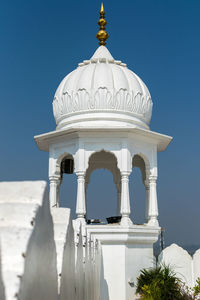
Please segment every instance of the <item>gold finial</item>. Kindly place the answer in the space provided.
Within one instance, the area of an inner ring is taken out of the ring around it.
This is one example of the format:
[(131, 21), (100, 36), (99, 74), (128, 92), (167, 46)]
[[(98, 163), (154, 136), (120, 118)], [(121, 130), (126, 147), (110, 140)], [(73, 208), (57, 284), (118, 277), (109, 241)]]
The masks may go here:
[(106, 14), (105, 13), (103, 3), (102, 1), (101, 6), (100, 13)]
[(102, 45), (106, 45), (106, 40), (107, 40), (109, 36), (105, 29), (105, 27), (107, 23), (105, 19), (105, 13), (103, 3), (101, 5), (100, 14), (100, 18), (98, 22), (99, 26), (100, 26), (100, 30), (98, 32), (96, 36), (99, 41), (99, 44)]

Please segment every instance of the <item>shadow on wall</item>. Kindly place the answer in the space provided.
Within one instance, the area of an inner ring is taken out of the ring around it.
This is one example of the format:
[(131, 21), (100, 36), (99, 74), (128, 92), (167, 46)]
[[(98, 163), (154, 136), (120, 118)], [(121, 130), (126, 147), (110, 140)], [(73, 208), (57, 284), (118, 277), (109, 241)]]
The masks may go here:
[(0, 253), (0, 298), (1, 300), (5, 300), (5, 290), (2, 278), (1, 266), (2, 268), (1, 263), (1, 250)]
[(100, 299), (103, 300), (108, 300), (110, 299), (109, 294), (108, 285), (106, 280), (104, 276), (104, 269), (103, 256), (101, 256), (101, 271), (100, 286)]
[(54, 239), (54, 235), (52, 218), (50, 212), (48, 197), (48, 194), (46, 190), (42, 206), (38, 210), (35, 220), (35, 226), (29, 241), (25, 261), (25, 265), (24, 274), (22, 278), (20, 289), (19, 298), (21, 300), (54, 300), (58, 299), (57, 290), (57, 278), (56, 255), (56, 251)]
[(74, 231), (73, 229), (71, 217), (70, 217), (68, 229), (66, 237), (63, 255), (62, 274), (61, 278), (60, 299), (61, 300), (71, 299), (71, 300), (75, 299), (75, 252), (74, 235)]

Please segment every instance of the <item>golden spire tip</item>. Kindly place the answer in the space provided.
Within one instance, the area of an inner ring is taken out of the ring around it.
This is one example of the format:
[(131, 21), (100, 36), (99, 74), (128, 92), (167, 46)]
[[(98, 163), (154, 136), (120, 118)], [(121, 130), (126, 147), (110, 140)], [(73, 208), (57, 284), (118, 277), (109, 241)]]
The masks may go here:
[(101, 4), (101, 8), (100, 13), (104, 13), (104, 9), (103, 2)]
[(99, 44), (102, 45), (106, 45), (106, 40), (107, 40), (109, 36), (107, 32), (106, 31), (105, 27), (107, 23), (105, 19), (105, 13), (103, 3), (101, 5), (100, 14), (100, 18), (98, 22), (98, 23), (100, 27), (100, 28), (96, 36), (99, 41)]

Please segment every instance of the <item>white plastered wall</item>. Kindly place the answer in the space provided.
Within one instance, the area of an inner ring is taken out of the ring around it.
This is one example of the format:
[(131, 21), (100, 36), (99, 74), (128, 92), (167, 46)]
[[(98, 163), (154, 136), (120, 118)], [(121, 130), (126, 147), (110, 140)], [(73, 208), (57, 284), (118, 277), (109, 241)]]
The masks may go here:
[(194, 253), (193, 258), (193, 276), (194, 284), (195, 284), (197, 279), (200, 278), (200, 249), (199, 249)]
[(183, 283), (190, 287), (194, 287), (196, 283), (196, 281), (200, 276), (200, 249), (199, 249), (195, 252), (193, 256), (192, 256), (185, 250), (181, 247), (175, 244), (171, 244), (171, 245), (163, 250), (159, 256), (159, 261), (158, 259), (159, 264), (164, 264), (168, 265), (173, 269), (177, 276), (181, 279)]
[[(60, 300), (75, 299), (75, 251), (74, 234), (74, 230), (72, 225), (72, 221), (69, 209), (63, 208), (55, 208), (55, 213), (58, 215), (60, 213), (56, 212), (56, 211), (62, 209), (62, 212), (64, 219), (60, 219), (55, 222), (60, 226), (57, 228), (58, 232), (58, 238), (56, 244), (58, 256), (58, 266), (59, 270), (61, 270), (59, 275), (61, 275), (59, 279), (60, 283)], [(62, 246), (64, 241), (64, 247)], [(68, 211), (66, 214), (66, 209)]]
[[(53, 220), (54, 232), (54, 238), (56, 246), (57, 264), (58, 286), (58, 294), (60, 294), (61, 280), (62, 277), (62, 282), (65, 281), (64, 290), (67, 289), (68, 291), (68, 287), (75, 283), (69, 279), (74, 277), (72, 275), (74, 271), (74, 268), (72, 268), (73, 252), (74, 251), (73, 246), (73, 231), (71, 217), (71, 212), (69, 208), (64, 208), (58, 207), (60, 208), (51, 208), (51, 212)], [(63, 295), (62, 291), (62, 297), (66, 299), (67, 297)], [(66, 280), (66, 277), (69, 272), (68, 280)], [(66, 261), (63, 265), (63, 258)], [(67, 259), (67, 264), (66, 262)], [(69, 293), (68, 296), (69, 298)]]
[(22, 300), (32, 299), (45, 300), (43, 299), (54, 300), (57, 298), (57, 283), (56, 260), (56, 255), (53, 231), (53, 224), (50, 212), (49, 202), (46, 182), (36, 181), (34, 182), (4, 182), (0, 183), (0, 232), (1, 246), (2, 278), (5, 288), (5, 300), (12, 300), (18, 297)]
[(179, 278), (184, 282), (185, 282), (187, 286), (191, 287), (194, 285), (193, 278), (193, 270), (192, 272), (193, 266), (192, 268), (193, 263), (192, 258), (188, 253), (187, 251), (175, 244), (173, 244), (163, 250), (159, 256), (158, 260), (159, 264), (165, 264), (169, 266), (173, 269), (176, 274), (178, 278)]

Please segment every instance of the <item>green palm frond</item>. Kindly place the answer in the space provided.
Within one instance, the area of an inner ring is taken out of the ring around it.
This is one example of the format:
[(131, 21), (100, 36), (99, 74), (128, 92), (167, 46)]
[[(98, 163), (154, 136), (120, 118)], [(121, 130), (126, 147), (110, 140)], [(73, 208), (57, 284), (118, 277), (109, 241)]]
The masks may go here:
[(170, 267), (165, 265), (162, 265), (155, 268), (145, 269), (142, 270), (140, 275), (137, 280), (137, 288), (136, 292), (140, 294), (141, 295), (143, 300), (149, 300), (147, 299), (156, 300), (183, 300), (182, 294), (181, 291), (181, 281), (177, 278), (175, 274)]

